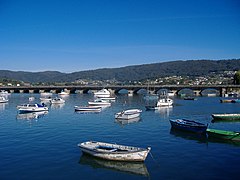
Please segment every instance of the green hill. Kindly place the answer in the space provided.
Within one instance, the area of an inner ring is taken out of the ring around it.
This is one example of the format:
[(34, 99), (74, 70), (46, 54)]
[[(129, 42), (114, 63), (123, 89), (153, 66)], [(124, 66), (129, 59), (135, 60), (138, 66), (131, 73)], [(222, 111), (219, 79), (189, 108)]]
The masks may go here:
[(196, 60), (178, 61), (174, 61), (158, 63), (148, 64), (129, 66), (117, 68), (107, 68), (92, 70), (75, 72), (71, 73), (63, 73), (56, 71), (34, 72), (13, 71), (5, 70), (0, 70), (0, 78), (4, 78), (24, 81), (25, 82), (72, 82), (78, 79), (104, 80), (109, 80), (114, 79), (120, 81), (130, 81), (137, 80), (150, 79), (160, 77), (177, 75), (175, 76), (196, 76), (207, 75), (210, 73), (214, 72), (218, 74), (224, 71), (235, 71), (240, 70), (240, 59), (233, 59), (231, 60)]

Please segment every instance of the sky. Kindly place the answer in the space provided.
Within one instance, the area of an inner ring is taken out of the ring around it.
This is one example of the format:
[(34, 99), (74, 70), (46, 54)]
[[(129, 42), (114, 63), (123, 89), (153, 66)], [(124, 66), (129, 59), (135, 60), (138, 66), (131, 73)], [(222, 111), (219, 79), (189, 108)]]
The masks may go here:
[(0, 70), (25, 71), (35, 72), (44, 71), (58, 71), (67, 73), (86, 70), (92, 70), (102, 68), (113, 68), (134, 65), (146, 64), (180, 60), (190, 60), (209, 59), (213, 60), (232, 59), (240, 58), (240, 0), (194, 0), (0, 0)]

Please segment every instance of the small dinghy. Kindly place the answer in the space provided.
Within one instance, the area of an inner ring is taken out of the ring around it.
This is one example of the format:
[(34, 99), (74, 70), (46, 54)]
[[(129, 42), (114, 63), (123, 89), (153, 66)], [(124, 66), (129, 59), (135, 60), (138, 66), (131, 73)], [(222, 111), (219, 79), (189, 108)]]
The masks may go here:
[(86, 141), (88, 142), (79, 143), (78, 145), (82, 151), (83, 152), (92, 156), (104, 159), (118, 161), (138, 161), (140, 162), (145, 160), (147, 156), (151, 149), (150, 147), (146, 148), (142, 148), (130, 146), (121, 145), (108, 143), (102, 142), (90, 141)]
[(139, 109), (130, 109), (128, 110), (122, 111), (115, 114), (115, 118), (118, 119), (128, 119), (126, 120), (139, 117), (141, 112), (143, 111)]
[(75, 107), (75, 111), (82, 112), (101, 112), (102, 108), (98, 106), (75, 106), (74, 109)]
[(181, 130), (188, 131), (196, 133), (206, 133), (207, 125), (205, 125), (205, 124), (190, 120), (184, 119), (171, 119), (168, 121), (170, 121), (172, 128), (178, 129)]

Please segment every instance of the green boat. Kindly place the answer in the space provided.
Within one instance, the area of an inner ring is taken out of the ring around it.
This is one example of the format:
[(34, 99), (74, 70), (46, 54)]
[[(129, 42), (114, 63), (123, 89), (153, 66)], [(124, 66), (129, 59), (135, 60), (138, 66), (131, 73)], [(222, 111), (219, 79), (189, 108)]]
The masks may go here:
[(221, 130), (213, 129), (209, 129), (209, 127), (206, 131), (208, 135), (209, 138), (216, 138), (224, 140), (236, 141), (240, 142), (240, 132), (230, 131)]
[(240, 121), (240, 114), (212, 114), (212, 116), (215, 122), (216, 121)]

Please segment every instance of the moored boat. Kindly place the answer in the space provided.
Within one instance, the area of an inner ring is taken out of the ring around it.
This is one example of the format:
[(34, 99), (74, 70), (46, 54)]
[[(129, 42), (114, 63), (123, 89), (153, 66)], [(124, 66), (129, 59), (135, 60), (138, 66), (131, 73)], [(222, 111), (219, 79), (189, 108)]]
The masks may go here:
[(52, 97), (41, 97), (40, 100), (44, 102), (50, 102), (52, 99)]
[(110, 97), (110, 93), (111, 95), (110, 91), (104, 88), (105, 89), (102, 89), (94, 93), (94, 96), (99, 98), (106, 97)]
[(59, 97), (57, 97), (50, 100), (51, 105), (52, 104), (61, 104), (65, 103), (65, 100)]
[(229, 114), (226, 113), (224, 114), (212, 114), (213, 120), (216, 121), (229, 121), (240, 120), (240, 114), (236, 114), (238, 113), (234, 114), (228, 113)]
[(157, 110), (161, 108), (162, 107), (172, 107), (173, 103), (173, 100), (169, 98), (160, 98), (158, 101), (153, 104), (149, 104), (145, 106), (146, 110)]
[(8, 99), (6, 97), (2, 96), (0, 96), (0, 103), (4, 103), (8, 102)]
[(236, 141), (240, 142), (240, 132), (230, 131), (223, 130), (213, 129), (209, 129), (209, 127), (206, 131), (208, 135), (208, 138), (215, 138), (225, 140)]
[(168, 120), (170, 121), (172, 128), (178, 129), (180, 130), (192, 132), (197, 133), (205, 133), (207, 128), (207, 124), (206, 126), (205, 124), (190, 120), (184, 119), (172, 119)]
[(111, 104), (109, 101), (103, 100), (99, 98), (95, 99), (94, 101), (90, 101), (87, 103), (91, 106), (110, 106)]
[(220, 99), (220, 102), (223, 103), (233, 103), (233, 100), (235, 99)]
[(92, 156), (104, 159), (112, 160), (117, 161), (145, 161), (146, 158), (151, 149), (150, 147), (146, 148), (142, 148), (130, 146), (121, 145), (109, 143), (92, 141), (86, 141), (88, 142), (79, 143), (78, 145), (82, 151), (83, 152)]
[(35, 112), (44, 111), (48, 111), (48, 107), (44, 106), (45, 105), (35, 104), (28, 104), (18, 107), (18, 109), (20, 113)]
[(97, 106), (76, 106), (74, 107), (75, 111), (84, 112), (101, 112), (102, 108)]
[(1, 90), (0, 93), (1, 96), (6, 96), (11, 94), (9, 92), (5, 90)]
[(62, 91), (59, 93), (58, 94), (58, 95), (63, 96), (67, 96), (71, 93), (63, 91)]
[(116, 98), (114, 97), (101, 97), (100, 99), (107, 101), (115, 101)]
[(141, 112), (143, 111), (139, 109), (128, 109), (130, 110), (126, 110), (116, 113), (115, 116), (116, 119), (131, 119), (139, 117)]

